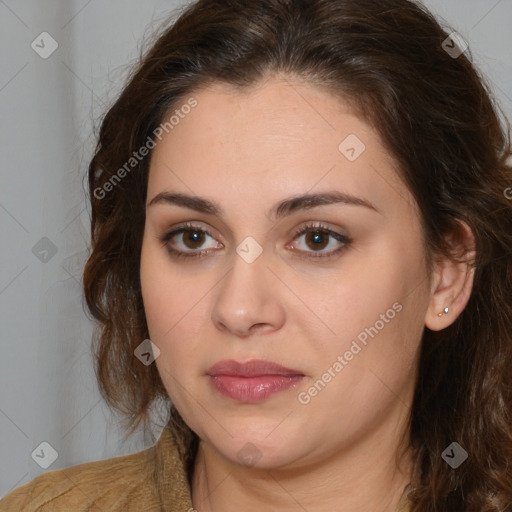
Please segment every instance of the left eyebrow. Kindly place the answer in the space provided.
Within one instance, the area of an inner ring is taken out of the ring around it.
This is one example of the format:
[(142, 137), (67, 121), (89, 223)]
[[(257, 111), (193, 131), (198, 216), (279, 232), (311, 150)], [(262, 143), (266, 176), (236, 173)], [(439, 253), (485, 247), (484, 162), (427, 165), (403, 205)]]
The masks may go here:
[[(330, 192), (293, 196), (282, 201), (275, 205), (267, 214), (270, 219), (277, 220), (301, 210), (304, 210), (326, 205), (339, 204), (364, 207), (383, 215), (370, 201), (339, 191)], [(198, 212), (220, 217), (224, 217), (224, 211), (219, 204), (202, 197), (178, 193), (173, 193), (164, 191), (156, 195), (147, 205), (147, 208), (157, 204), (172, 204), (193, 210)]]

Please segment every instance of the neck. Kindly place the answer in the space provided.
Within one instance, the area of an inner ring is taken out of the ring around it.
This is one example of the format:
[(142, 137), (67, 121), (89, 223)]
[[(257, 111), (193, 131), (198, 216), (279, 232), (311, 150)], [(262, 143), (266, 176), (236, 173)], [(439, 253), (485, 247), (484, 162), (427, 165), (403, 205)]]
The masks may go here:
[(410, 480), (411, 457), (409, 452), (400, 459), (400, 466), (397, 466), (395, 455), (399, 446), (391, 448), (376, 437), (341, 453), (334, 453), (329, 460), (284, 470), (278, 468), (267, 470), (243, 467), (226, 459), (201, 440), (198, 449), (192, 481), (192, 502), (197, 512), (232, 512), (241, 510), (252, 511), (268, 509), (278, 512), (290, 512), (300, 510), (311, 512), (325, 512), (335, 510), (342, 512), (395, 512), (405, 489)]

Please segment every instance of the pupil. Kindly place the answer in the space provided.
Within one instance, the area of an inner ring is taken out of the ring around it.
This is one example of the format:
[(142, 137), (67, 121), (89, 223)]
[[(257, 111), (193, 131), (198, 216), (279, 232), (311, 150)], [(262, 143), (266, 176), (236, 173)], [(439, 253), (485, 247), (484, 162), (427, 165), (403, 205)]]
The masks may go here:
[(193, 245), (192, 249), (193, 248), (202, 245), (202, 234), (197, 231), (188, 231), (188, 235), (185, 239)]
[(323, 232), (318, 230), (316, 231), (311, 232), (313, 244), (315, 249), (320, 249), (326, 246), (326, 238), (327, 238)]

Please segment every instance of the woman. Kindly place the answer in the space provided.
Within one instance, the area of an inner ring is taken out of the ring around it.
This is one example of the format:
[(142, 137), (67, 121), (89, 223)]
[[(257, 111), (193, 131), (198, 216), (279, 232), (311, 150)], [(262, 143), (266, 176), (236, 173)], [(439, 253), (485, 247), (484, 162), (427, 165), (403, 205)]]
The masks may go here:
[(83, 273), (87, 305), (100, 326), (96, 347), (96, 372), (105, 401), (125, 416), (127, 427), (148, 426), (150, 406), (159, 398), (168, 404), (169, 420), (157, 444), (144, 452), (46, 473), (9, 494), (0, 504), (0, 510), (230, 511), (235, 510), (506, 512), (511, 507), (512, 315), (511, 200), (510, 129), (504, 130), (488, 89), (467, 56), (461, 37), (444, 31), (423, 6), (408, 0), (201, 0), (189, 6), (152, 46), (102, 123), (97, 149), (88, 169), (92, 215), (92, 251)]

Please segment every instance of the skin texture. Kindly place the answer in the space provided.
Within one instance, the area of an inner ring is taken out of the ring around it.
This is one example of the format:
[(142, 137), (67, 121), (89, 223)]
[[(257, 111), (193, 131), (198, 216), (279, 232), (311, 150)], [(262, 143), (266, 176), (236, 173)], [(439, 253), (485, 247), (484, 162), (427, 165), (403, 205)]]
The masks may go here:
[[(407, 421), (413, 396), (421, 338), (424, 327), (439, 331), (454, 321), (469, 299), (473, 275), (465, 265), (440, 260), (431, 276), (427, 274), (416, 202), (395, 171), (396, 165), (374, 129), (356, 116), (340, 98), (290, 77), (272, 75), (244, 93), (226, 84), (216, 83), (192, 95), (199, 104), (155, 146), (151, 161), (146, 204), (161, 191), (198, 195), (218, 203), (226, 213), (223, 218), (160, 202), (147, 208), (140, 269), (144, 304), (151, 338), (162, 352), (155, 362), (173, 404), (201, 440), (192, 485), (193, 506), (200, 512), (245, 510), (314, 511), (394, 511), (410, 475), (410, 459), (408, 451), (397, 466), (395, 459), (401, 435), (407, 433)], [(212, 364), (225, 359), (265, 359), (299, 371), (306, 376), (299, 385), (254, 404), (238, 402), (217, 393), (205, 372)], [(378, 211), (356, 205), (334, 204), (301, 210), (276, 221), (266, 214), (276, 203), (292, 196), (337, 190), (368, 200)], [(306, 405), (298, 400), (348, 349), (361, 332), (373, 325), (397, 302), (402, 307), (361, 349)], [(168, 245), (185, 252), (211, 250), (200, 258), (172, 258), (159, 238), (187, 220), (211, 233), (195, 246), (178, 233)], [(344, 245), (328, 235), (319, 252), (308, 234), (293, 237), (309, 220), (352, 239), (340, 254), (323, 258), (307, 257), (318, 252), (328, 253)], [(349, 134), (356, 134), (366, 149), (352, 162), (337, 148)], [(262, 254), (249, 264), (235, 250), (250, 235), (262, 248)], [(259, 458), (255, 465), (241, 463), (238, 454), (248, 442), (256, 446)], [(438, 316), (445, 306), (450, 306), (449, 314)], [(466, 231), (468, 245), (472, 242), (471, 233)]]

